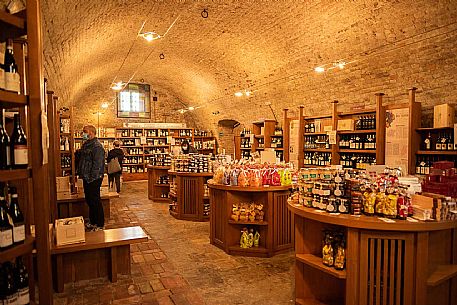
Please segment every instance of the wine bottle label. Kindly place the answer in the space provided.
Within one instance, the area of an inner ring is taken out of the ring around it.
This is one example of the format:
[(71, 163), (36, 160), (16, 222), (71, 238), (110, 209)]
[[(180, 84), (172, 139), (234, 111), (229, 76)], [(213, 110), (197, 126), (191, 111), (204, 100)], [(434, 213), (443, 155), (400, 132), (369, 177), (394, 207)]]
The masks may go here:
[(19, 94), (20, 90), (20, 77), (18, 73), (15, 73), (5, 72), (4, 81), (5, 87), (4, 89), (9, 91), (18, 92)]
[(24, 224), (21, 225), (13, 227), (13, 239), (14, 243), (16, 243), (21, 242), (25, 240), (25, 228)]
[(1, 230), (0, 233), (0, 248), (5, 248), (11, 246), (13, 243), (12, 229), (8, 229), (6, 230)]
[(25, 305), (30, 303), (29, 288), (28, 286), (24, 288), (18, 290), (18, 294), (17, 303), (19, 305)]
[(14, 148), (14, 159), (15, 165), (27, 165), (28, 163), (28, 149), (26, 145), (15, 145)]
[(3, 304), (6, 305), (18, 305), (18, 294), (16, 293), (13, 294), (8, 296), (7, 295), (6, 299), (3, 300)]

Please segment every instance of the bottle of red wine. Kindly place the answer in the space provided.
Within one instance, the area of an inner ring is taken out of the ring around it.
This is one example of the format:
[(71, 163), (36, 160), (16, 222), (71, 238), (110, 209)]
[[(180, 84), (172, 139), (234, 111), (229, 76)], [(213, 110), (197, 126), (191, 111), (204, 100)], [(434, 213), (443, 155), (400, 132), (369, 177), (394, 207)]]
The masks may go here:
[(14, 128), (13, 133), (11, 137), (11, 164), (13, 168), (27, 168), (28, 164), (28, 154), (27, 139), (21, 125), (20, 118), (19, 114), (14, 114)]
[(14, 305), (18, 304), (17, 300), (18, 296), (17, 292), (17, 288), (15, 284), (14, 271), (13, 265), (11, 262), (7, 262), (3, 264), (3, 272), (4, 280), (3, 278), (4, 284), (3, 282), (2, 292), (4, 300), (3, 299), (3, 304), (14, 304)]
[(22, 243), (25, 239), (25, 224), (24, 217), (20, 209), (18, 202), (18, 195), (15, 187), (11, 187), (11, 199), (9, 207), (9, 213), (10, 217), (13, 227), (13, 243), (18, 244)]
[(4, 78), (5, 90), (16, 92), (20, 93), (20, 78), (18, 73), (18, 69), (14, 58), (13, 47), (13, 40), (8, 38), (6, 47), (3, 67), (4, 71)]
[(7, 204), (1, 188), (0, 189), (0, 251), (4, 250), (8, 248), (13, 245), (13, 228), (11, 224), (10, 223), (7, 210)]
[(4, 127), (3, 120), (3, 109), (0, 109), (0, 170), (4, 170), (9, 168), (10, 166), (10, 139)]
[(15, 266), (14, 270), (14, 273), (15, 285), (17, 289), (17, 304), (20, 305), (29, 305), (30, 303), (29, 287), (28, 278), (28, 274), (21, 257), (17, 257)]

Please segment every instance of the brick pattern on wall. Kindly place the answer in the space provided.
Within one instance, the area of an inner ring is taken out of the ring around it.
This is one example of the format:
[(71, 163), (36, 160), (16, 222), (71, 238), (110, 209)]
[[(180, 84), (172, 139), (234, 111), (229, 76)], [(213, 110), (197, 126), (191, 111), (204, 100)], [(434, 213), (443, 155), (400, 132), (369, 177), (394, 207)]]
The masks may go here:
[[(291, 1), (221, 1), (209, 2), (187, 1), (91, 1), (73, 0), (61, 1), (41, 0), (44, 15), (45, 67), (50, 86), (67, 103), (73, 103), (82, 109), (77, 116), (88, 121), (91, 111), (85, 111), (113, 94), (108, 87), (116, 74), (122, 80), (132, 75), (139, 63), (152, 51), (151, 56), (137, 71), (134, 80), (144, 80), (166, 96), (158, 121), (167, 113), (171, 114), (169, 120), (186, 121), (190, 125), (212, 130), (217, 134), (217, 122), (222, 119), (234, 119), (247, 126), (254, 120), (274, 117), (265, 103), (270, 101), (278, 120), (282, 119), (282, 109), (286, 107), (293, 113), (298, 105), (305, 105), (305, 115), (330, 113), (330, 102), (337, 99), (346, 110), (357, 105), (374, 106), (374, 93), (385, 92), (385, 103), (399, 103), (407, 101), (407, 89), (413, 86), (420, 88), (417, 97), (426, 109), (443, 102), (455, 103), (457, 60), (457, 0), (423, 0)], [(117, 72), (149, 8), (151, 13), (144, 29), (163, 33), (179, 14), (179, 19), (166, 38), (149, 44), (139, 38), (122, 71)], [(341, 59), (349, 63), (344, 70), (334, 69), (318, 75), (312, 70), (317, 66), (332, 63)], [(182, 105), (203, 106), (192, 113), (178, 115), (177, 111)], [(236, 98), (233, 93), (242, 89), (254, 90), (253, 97)], [(210, 17), (204, 20), (200, 15), (202, 8), (207, 8)], [(161, 52), (166, 56), (162, 61), (158, 56)]]

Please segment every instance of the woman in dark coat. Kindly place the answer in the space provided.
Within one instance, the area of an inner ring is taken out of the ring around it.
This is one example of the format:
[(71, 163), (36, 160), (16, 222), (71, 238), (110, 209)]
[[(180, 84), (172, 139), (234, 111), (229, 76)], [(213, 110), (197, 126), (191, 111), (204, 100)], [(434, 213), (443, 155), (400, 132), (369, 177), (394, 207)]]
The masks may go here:
[(108, 164), (112, 159), (117, 158), (118, 161), (121, 169), (120, 171), (114, 173), (108, 174), (109, 184), (109, 188), (114, 187), (114, 181), (116, 185), (116, 189), (117, 193), (120, 193), (120, 178), (122, 174), (122, 167), (124, 155), (124, 151), (120, 148), (121, 142), (117, 140), (113, 142), (114, 148), (108, 152), (107, 161)]

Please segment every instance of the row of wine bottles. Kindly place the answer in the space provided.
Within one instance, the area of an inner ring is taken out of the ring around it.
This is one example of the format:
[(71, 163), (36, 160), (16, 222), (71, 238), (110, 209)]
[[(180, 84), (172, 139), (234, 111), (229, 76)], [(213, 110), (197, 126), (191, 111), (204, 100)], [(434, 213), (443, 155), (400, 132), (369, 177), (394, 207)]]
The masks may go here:
[(454, 144), (454, 137), (453, 132), (440, 132), (436, 137), (432, 137), (431, 133), (427, 133), (429, 134), (423, 139), (422, 144), (422, 149), (425, 150), (457, 150), (457, 145)]
[(363, 130), (376, 129), (376, 117), (374, 114), (372, 115), (359, 116), (357, 120), (355, 122), (355, 129), (358, 130)]
[(9, 187), (8, 193), (4, 184), (0, 184), (0, 251), (7, 249), (15, 245), (23, 243), (25, 239), (25, 222), (24, 217), (20, 209), (18, 201), (18, 195), (15, 187)]
[(304, 155), (304, 165), (309, 165), (326, 166), (331, 164), (331, 153), (311, 152), (305, 152)]
[(4, 57), (4, 63), (0, 65), (0, 89), (20, 93), (20, 77), (18, 73), (18, 68), (14, 58), (13, 43), (12, 39), (8, 39), (7, 42)]
[(8, 169), (13, 168), (27, 168), (28, 164), (28, 152), (27, 139), (23, 129), (21, 125), (19, 113), (14, 115), (14, 126), (13, 131), (10, 138), (4, 127), (3, 118), (3, 111), (4, 110), (0, 109), (0, 170)]
[(376, 163), (376, 159), (375, 155), (359, 154), (354, 154), (356, 153), (352, 154), (341, 154), (340, 159), (340, 163), (344, 168), (365, 169), (367, 165), (375, 165)]
[(60, 150), (63, 151), (70, 151), (70, 141), (68, 137), (62, 137), (61, 135), (60, 144)]
[(329, 143), (329, 139), (327, 135), (316, 135), (318, 136), (312, 135), (314, 136), (305, 136), (304, 139), (304, 148), (307, 149), (329, 149), (330, 147)]
[(0, 265), (0, 304), (26, 305), (30, 304), (29, 283), (28, 273), (24, 265), (22, 258), (18, 256), (14, 264), (11, 262), (6, 262)]
[(361, 149), (359, 150), (368, 149), (376, 149), (376, 138), (375, 134), (369, 134), (365, 135), (343, 135), (340, 137), (339, 146), (340, 148), (349, 149)]

